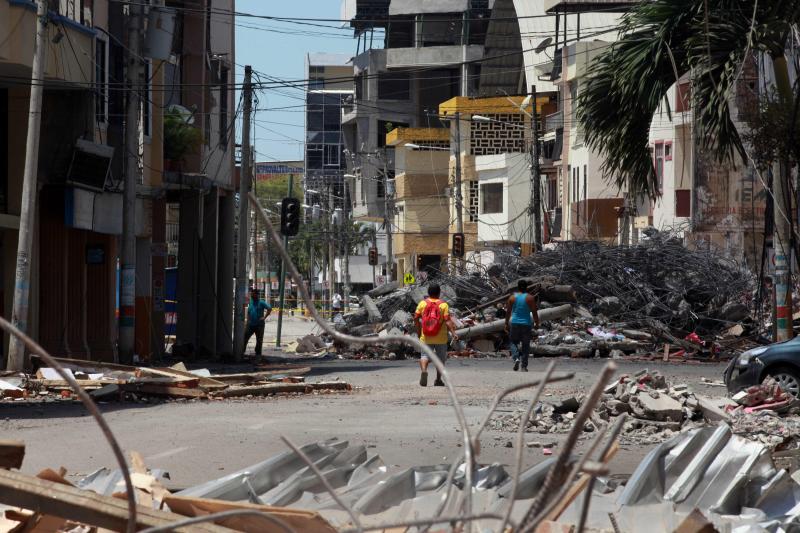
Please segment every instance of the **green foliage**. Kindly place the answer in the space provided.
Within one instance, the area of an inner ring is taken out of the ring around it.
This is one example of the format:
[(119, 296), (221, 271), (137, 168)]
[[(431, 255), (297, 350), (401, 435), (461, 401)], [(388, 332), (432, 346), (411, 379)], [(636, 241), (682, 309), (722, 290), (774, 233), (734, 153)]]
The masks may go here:
[(168, 160), (177, 161), (181, 161), (190, 153), (198, 149), (202, 142), (202, 134), (200, 129), (188, 124), (183, 116), (176, 111), (167, 111), (164, 116), (164, 158)]
[(692, 103), (702, 147), (714, 153), (719, 160), (730, 160), (737, 154), (745, 156), (742, 138), (731, 117), (730, 100), (735, 81), (748, 54), (754, 51), (765, 51), (775, 57), (783, 55), (790, 29), (800, 18), (800, 1), (752, 2), (733, 0), (655, 0), (638, 3), (622, 18), (620, 39), (602, 52), (588, 68), (585, 84), (580, 87), (578, 99), (578, 118), (585, 132), (586, 144), (605, 157), (604, 172), (608, 180), (621, 187), (627, 186), (634, 195), (659, 196), (653, 165), (648, 148), (649, 126), (659, 104), (666, 103), (667, 90), (684, 74), (692, 73)]

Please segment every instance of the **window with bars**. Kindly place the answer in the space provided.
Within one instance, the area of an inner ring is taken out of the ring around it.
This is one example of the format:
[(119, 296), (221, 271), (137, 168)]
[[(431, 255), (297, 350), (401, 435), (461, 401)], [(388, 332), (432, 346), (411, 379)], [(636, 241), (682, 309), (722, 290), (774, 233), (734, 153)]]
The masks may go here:
[(467, 205), (469, 214), (469, 222), (478, 222), (479, 204), (479, 185), (478, 181), (468, 181), (468, 201)]
[(488, 183), (480, 186), (481, 190), (481, 214), (498, 214), (503, 212), (503, 183)]

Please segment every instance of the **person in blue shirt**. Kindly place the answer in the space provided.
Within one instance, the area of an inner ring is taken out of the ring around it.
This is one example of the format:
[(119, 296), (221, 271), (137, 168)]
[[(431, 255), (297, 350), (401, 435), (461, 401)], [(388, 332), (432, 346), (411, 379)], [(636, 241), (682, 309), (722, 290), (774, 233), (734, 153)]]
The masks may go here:
[(535, 297), (528, 293), (528, 284), (526, 280), (519, 280), (516, 292), (510, 296), (507, 302), (505, 321), (505, 330), (509, 335), (511, 352), (514, 362), (513, 371), (519, 370), (521, 364), (523, 373), (528, 371), (528, 362), (532, 332), (532, 326), (534, 322), (538, 328), (540, 324)]
[(247, 310), (247, 326), (245, 334), (244, 346), (246, 347), (252, 335), (255, 334), (256, 338), (256, 343), (255, 352), (257, 360), (261, 358), (263, 338), (265, 325), (265, 320), (270, 314), (272, 310), (271, 306), (265, 301), (260, 299), (260, 293), (256, 287), (251, 290), (251, 296)]

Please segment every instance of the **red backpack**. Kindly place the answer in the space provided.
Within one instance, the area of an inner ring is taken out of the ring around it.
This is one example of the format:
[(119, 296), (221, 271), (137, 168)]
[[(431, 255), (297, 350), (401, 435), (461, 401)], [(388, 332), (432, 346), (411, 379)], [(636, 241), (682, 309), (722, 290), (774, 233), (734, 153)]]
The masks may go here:
[(437, 335), (441, 329), (443, 321), (440, 305), (441, 302), (434, 302), (428, 298), (425, 298), (426, 306), (422, 314), (422, 331), (425, 336), (429, 337)]

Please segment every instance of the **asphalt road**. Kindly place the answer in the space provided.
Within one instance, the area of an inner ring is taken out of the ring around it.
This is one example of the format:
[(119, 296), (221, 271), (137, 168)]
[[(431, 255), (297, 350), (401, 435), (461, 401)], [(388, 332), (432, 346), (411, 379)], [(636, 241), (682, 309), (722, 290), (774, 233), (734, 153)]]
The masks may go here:
[[(238, 470), (286, 449), (279, 437), (284, 434), (299, 444), (334, 438), (366, 443), (388, 463), (401, 466), (441, 463), (463, 450), (452, 404), (445, 388), (419, 387), (417, 361), (334, 360), (314, 362), (309, 380), (341, 378), (355, 386), (354, 392), (220, 401), (172, 401), (153, 404), (115, 403), (102, 405), (107, 420), (125, 450), (141, 452), (149, 467), (165, 469), (171, 474), (173, 488), (188, 486)], [(0, 438), (24, 440), (28, 448), (22, 470), (33, 474), (44, 468), (65, 467), (71, 475), (86, 474), (98, 468), (115, 465), (111, 452), (95, 423), (80, 405), (64, 403), (41, 406), (0, 403)], [(491, 398), (503, 387), (539, 377), (549, 360), (531, 360), (531, 373), (511, 372), (508, 359), (455, 359), (447, 364), (469, 423), (474, 424), (484, 417)], [(587, 392), (606, 361), (558, 359), (557, 371), (575, 373), (573, 380), (548, 387), (546, 401)], [(712, 396), (724, 396), (724, 389), (702, 385), (700, 377), (720, 379), (723, 365), (686, 365), (657, 363), (646, 366), (661, 371), (672, 383), (686, 383), (696, 392)], [(512, 433), (489, 430), (484, 434), (479, 460), (483, 463), (510, 463), (515, 450), (505, 446), (514, 438)], [(618, 455), (613, 465), (615, 472), (631, 472), (649, 446), (627, 446)], [(500, 406), (503, 411), (524, 405), (530, 391), (515, 394)], [(542, 450), (529, 448), (525, 454), (526, 466), (542, 460)], [(644, 368), (644, 364), (620, 362), (618, 373), (634, 373)], [(563, 435), (554, 435), (553, 441), (563, 440)]]

